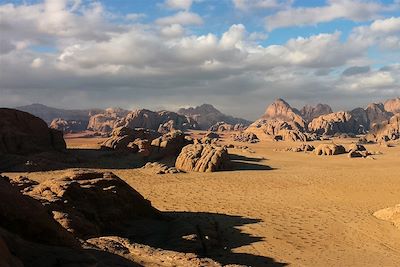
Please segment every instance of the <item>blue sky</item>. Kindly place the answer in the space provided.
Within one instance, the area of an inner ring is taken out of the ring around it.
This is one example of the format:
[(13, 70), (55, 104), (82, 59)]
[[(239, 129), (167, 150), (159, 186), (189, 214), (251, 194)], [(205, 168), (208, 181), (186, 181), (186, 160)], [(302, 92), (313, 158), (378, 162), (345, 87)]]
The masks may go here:
[[(309, 1), (281, 0), (110, 0), (7, 1), (0, 0), (1, 32), (1, 68), (0, 91), (5, 97), (0, 100), (1, 105), (9, 106), (39, 102), (61, 107), (120, 106), (127, 108), (139, 107), (176, 109), (180, 107), (210, 102), (226, 112), (250, 118), (256, 117), (273, 98), (283, 97), (298, 107), (306, 103), (329, 102), (336, 110), (399, 96), (400, 48), (400, 0), (346, 0)], [(240, 108), (242, 101), (255, 103), (246, 109)], [(343, 76), (342, 72), (348, 69), (355, 74)]]

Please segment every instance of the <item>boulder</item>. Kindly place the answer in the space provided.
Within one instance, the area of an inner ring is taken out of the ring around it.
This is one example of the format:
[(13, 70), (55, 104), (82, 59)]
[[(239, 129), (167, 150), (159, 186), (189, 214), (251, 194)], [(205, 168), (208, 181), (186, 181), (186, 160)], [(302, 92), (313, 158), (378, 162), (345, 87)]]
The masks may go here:
[(316, 155), (335, 155), (342, 154), (346, 153), (346, 149), (341, 145), (333, 144), (321, 144), (314, 149)]
[(185, 137), (185, 134), (181, 131), (178, 130), (167, 133), (160, 137), (155, 139), (151, 142), (152, 150), (152, 157), (157, 158), (161, 158), (169, 156), (173, 157), (177, 156), (181, 152), (182, 148), (190, 143)]
[(83, 239), (95, 236), (115, 234), (125, 230), (125, 227), (132, 221), (146, 218), (151, 219), (159, 218), (160, 214), (146, 199), (121, 179), (112, 173), (108, 172), (99, 172), (87, 170), (74, 170), (69, 172), (63, 177), (59, 177), (46, 180), (40, 183), (26, 194), (38, 200), (52, 213), (55, 220), (66, 229), (75, 236)]
[(165, 164), (157, 162), (148, 162), (144, 167), (143, 165), (142, 169), (147, 170), (154, 174), (170, 174), (179, 173), (179, 170), (174, 167), (170, 167)]
[(61, 132), (47, 127), (47, 125), (43, 120), (28, 113), (14, 109), (0, 108), (0, 153), (11, 154), (24, 154), (22, 155), (48, 151), (63, 151), (67, 148)]
[(295, 147), (287, 148), (286, 151), (299, 152), (309, 152), (314, 151), (315, 147), (312, 145), (310, 144), (306, 144), (304, 143), (300, 145)]
[(178, 157), (175, 165), (177, 169), (184, 171), (207, 172), (212, 172), (229, 169), (231, 164), (226, 147), (215, 147), (211, 145), (205, 144), (192, 144), (184, 147)]
[(354, 151), (364, 151), (368, 150), (361, 144), (355, 143), (353, 144), (351, 144), (348, 148), (348, 150), (349, 152)]

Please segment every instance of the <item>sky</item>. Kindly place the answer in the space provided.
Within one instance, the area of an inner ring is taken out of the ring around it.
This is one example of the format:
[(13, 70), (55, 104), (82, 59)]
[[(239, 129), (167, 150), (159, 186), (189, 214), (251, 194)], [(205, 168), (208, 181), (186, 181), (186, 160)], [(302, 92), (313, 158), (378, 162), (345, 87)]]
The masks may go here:
[(42, 1), (26, 0), (0, 1), (0, 106), (11, 107), (36, 103), (62, 108), (122, 107), (128, 109), (146, 108), (156, 110), (170, 110), (207, 103), (212, 104), (225, 113), (255, 120), (275, 98), (283, 98), (293, 106), (300, 108), (306, 104), (328, 103), (336, 110), (346, 110), (400, 96), (400, 0), (311, 0), (307, 1), (293, 0), (49, 0)]

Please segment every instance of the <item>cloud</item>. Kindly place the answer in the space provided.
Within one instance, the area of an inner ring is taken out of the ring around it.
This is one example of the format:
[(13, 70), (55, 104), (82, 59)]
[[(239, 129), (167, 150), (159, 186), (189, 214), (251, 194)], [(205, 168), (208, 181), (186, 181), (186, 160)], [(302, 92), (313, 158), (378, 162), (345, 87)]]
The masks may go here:
[(171, 16), (169, 16), (157, 19), (156, 23), (160, 25), (171, 25), (175, 24), (186, 25), (201, 25), (203, 24), (203, 20), (198, 14), (190, 12), (185, 11), (181, 11)]
[[(297, 106), (310, 101), (314, 103), (334, 98), (337, 106), (351, 106), (358, 102), (400, 95), (400, 67), (393, 63), (385, 62), (386, 67), (379, 70), (371, 69), (366, 74), (353, 66), (375, 66), (368, 56), (369, 47), (389, 45), (389, 39), (398, 37), (397, 18), (378, 19), (370, 24), (355, 28), (347, 38), (339, 32), (321, 33), (305, 37), (297, 37), (278, 44), (269, 39), (267, 44), (258, 41), (267, 37), (264, 33), (253, 32), (243, 23), (226, 26), (225, 31), (216, 33), (203, 27), (195, 31), (185, 26), (205, 24), (199, 15), (182, 9), (172, 16), (161, 18), (149, 23), (139, 23), (124, 16), (109, 13), (105, 7), (97, 3), (83, 1), (74, 8), (71, 1), (61, 2), (49, 7), (42, 3), (30, 5), (0, 5), (2, 39), (1, 54), (0, 105), (16, 105), (40, 102), (67, 108), (121, 106), (126, 108), (155, 107), (175, 108), (181, 105), (194, 105), (205, 102), (211, 102), (227, 113), (254, 118), (261, 114), (269, 99), (283, 97)], [(353, 75), (341, 75), (343, 69), (347, 69)], [(250, 103), (243, 112), (243, 103)]]
[(368, 66), (353, 66), (355, 67), (350, 67), (346, 69), (342, 72), (342, 75), (346, 76), (350, 76), (363, 73), (368, 73), (370, 71), (370, 67)]
[(232, 0), (233, 3), (235, 8), (242, 11), (246, 11), (254, 9), (275, 9), (282, 8), (286, 7), (290, 5), (292, 1), (290, 0), (283, 1), (281, 0)]
[(295, 26), (315, 25), (319, 23), (327, 22), (338, 19), (347, 19), (359, 22), (362, 21), (369, 21), (378, 18), (381, 13), (385, 11), (392, 10), (396, 6), (386, 6), (377, 2), (357, 0), (350, 1), (346, 0), (329, 0), (325, 6), (317, 7), (302, 7), (290, 8), (280, 11), (275, 14), (266, 17), (265, 21), (266, 23), (266, 28), (270, 31), (279, 28)]
[(165, 6), (172, 9), (178, 9), (189, 10), (193, 2), (193, 0), (166, 0), (165, 2)]

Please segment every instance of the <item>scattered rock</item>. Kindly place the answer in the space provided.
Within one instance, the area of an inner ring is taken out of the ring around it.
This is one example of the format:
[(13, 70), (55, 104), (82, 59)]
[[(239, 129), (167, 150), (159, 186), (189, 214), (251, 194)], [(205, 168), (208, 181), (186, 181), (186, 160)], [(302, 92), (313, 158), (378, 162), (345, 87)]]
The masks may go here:
[(346, 149), (341, 145), (331, 144), (321, 144), (314, 149), (316, 155), (335, 155), (342, 154), (346, 153)]
[(157, 162), (149, 162), (144, 166), (142, 168), (150, 171), (154, 174), (170, 174), (179, 173), (180, 171), (174, 167), (170, 167), (165, 164)]
[(259, 142), (258, 136), (253, 133), (249, 132), (242, 132), (237, 134), (236, 134), (232, 136), (233, 140), (239, 142), (244, 142), (255, 143)]
[(208, 172), (212, 172), (229, 169), (231, 164), (226, 147), (215, 147), (211, 145), (201, 144), (194, 144), (192, 145), (188, 145), (183, 148), (176, 161), (175, 165), (177, 169), (185, 171)]

